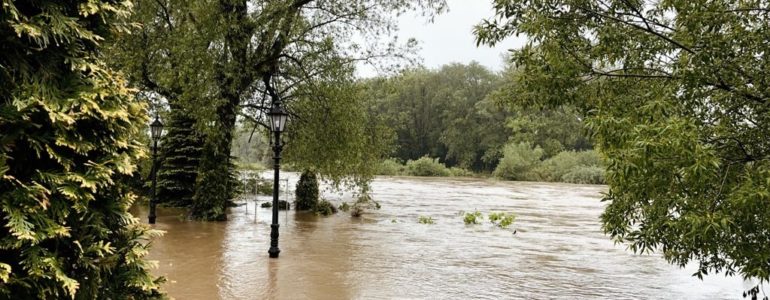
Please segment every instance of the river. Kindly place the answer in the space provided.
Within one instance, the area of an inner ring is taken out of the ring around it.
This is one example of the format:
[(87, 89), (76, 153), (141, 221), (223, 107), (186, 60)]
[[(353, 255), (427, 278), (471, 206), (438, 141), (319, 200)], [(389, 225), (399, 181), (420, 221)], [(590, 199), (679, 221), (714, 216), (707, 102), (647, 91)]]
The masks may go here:
[[(658, 255), (635, 255), (622, 245), (616, 245), (601, 231), (599, 217), (605, 204), (599, 200), (606, 186), (492, 181), (481, 179), (378, 177), (372, 184), (373, 196), (383, 207), (357, 219), (344, 212), (328, 217), (290, 211), (280, 213), (280, 258), (268, 259), (270, 209), (255, 207), (255, 196), (245, 196), (245, 205), (232, 208), (227, 222), (205, 223), (185, 221), (178, 209), (160, 209), (156, 228), (166, 231), (165, 236), (155, 241), (149, 257), (160, 264), (155, 273), (168, 278), (165, 288), (175, 299), (552, 299), (740, 299), (742, 292), (751, 286), (740, 279), (713, 275), (700, 280), (691, 276), (693, 268), (680, 269), (667, 263)], [(478, 225), (465, 225), (458, 211), (475, 211), (486, 214), (493, 211), (514, 212), (518, 218), (509, 229), (501, 229), (486, 221)], [(322, 196), (338, 204), (344, 200), (351, 202), (349, 193), (339, 194), (325, 190)], [(436, 222), (431, 225), (418, 223), (418, 216), (432, 217)], [(298, 175), (289, 172), (289, 186), (294, 186)], [(145, 221), (146, 209), (133, 211)], [(259, 196), (258, 204), (271, 198)]]

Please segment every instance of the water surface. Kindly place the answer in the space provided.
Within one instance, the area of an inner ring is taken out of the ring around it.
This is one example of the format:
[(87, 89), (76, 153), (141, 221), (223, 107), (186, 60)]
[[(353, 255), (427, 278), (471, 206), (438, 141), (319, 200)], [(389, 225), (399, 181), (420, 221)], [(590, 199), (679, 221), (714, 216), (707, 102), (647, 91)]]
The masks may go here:
[[(168, 278), (165, 288), (176, 299), (530, 299), (738, 299), (749, 284), (737, 278), (710, 276), (701, 281), (691, 276), (695, 269), (680, 269), (670, 265), (657, 255), (634, 255), (622, 245), (615, 245), (601, 232), (599, 218), (605, 204), (599, 201), (605, 186), (538, 183), (505, 182), (477, 179), (378, 177), (373, 184), (373, 197), (381, 203), (382, 209), (354, 219), (344, 212), (328, 218), (307, 213), (280, 212), (280, 259), (268, 259), (270, 210), (255, 206), (255, 196), (247, 196), (244, 205), (231, 209), (228, 222), (204, 223), (184, 221), (179, 210), (160, 209), (157, 227), (168, 232), (155, 242), (149, 258), (158, 261), (160, 266), (155, 272)], [(486, 221), (479, 225), (465, 226), (458, 212), (479, 210), (485, 214), (493, 211), (514, 212), (518, 217), (509, 229), (500, 229)], [(351, 201), (351, 193), (339, 194), (326, 191), (323, 196), (338, 204), (342, 201)], [(418, 216), (430, 216), (436, 221), (433, 225), (418, 224)], [(289, 173), (289, 186), (294, 186), (298, 175)], [(135, 211), (144, 221), (147, 211), (140, 209)], [(256, 197), (260, 204), (271, 197)]]

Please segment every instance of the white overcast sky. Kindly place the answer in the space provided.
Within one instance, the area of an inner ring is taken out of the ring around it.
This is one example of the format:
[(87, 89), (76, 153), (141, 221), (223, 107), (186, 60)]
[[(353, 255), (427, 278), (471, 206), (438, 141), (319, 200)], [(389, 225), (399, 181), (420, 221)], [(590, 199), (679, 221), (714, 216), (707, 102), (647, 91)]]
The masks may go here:
[[(436, 16), (433, 23), (428, 23), (428, 19), (411, 14), (407, 14), (399, 18), (399, 39), (405, 41), (409, 38), (417, 38), (421, 50), (419, 54), (424, 65), (429, 68), (434, 69), (450, 63), (468, 63), (476, 61), (494, 71), (501, 71), (504, 64), (501, 56), (509, 49), (522, 47), (526, 39), (513, 37), (499, 43), (493, 48), (485, 46), (476, 47), (475, 38), (472, 32), (474, 26), (484, 19), (494, 15), (491, 0), (447, 0), (449, 11), (441, 15)], [(359, 69), (359, 76), (366, 77), (376, 76), (375, 71), (362, 65)]]

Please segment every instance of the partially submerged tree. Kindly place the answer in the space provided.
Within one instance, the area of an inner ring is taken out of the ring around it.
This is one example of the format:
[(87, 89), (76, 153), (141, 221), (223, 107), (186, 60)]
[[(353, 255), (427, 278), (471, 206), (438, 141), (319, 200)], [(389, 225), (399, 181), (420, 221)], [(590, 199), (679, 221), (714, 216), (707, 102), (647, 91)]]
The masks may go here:
[(595, 1), (567, 0), (536, 2), (517, 0), (495, 0), (496, 16), (476, 27), (478, 43), (493, 44), (511, 35), (527, 35), (530, 43), (513, 53), (512, 59), (522, 71), (518, 76), (514, 101), (526, 105), (555, 105), (573, 103), (590, 111), (589, 123), (594, 132), (597, 145), (610, 161), (606, 180), (610, 187), (605, 199), (609, 203), (602, 217), (604, 230), (619, 242), (626, 242), (637, 252), (660, 251), (669, 262), (682, 266), (692, 262), (699, 264), (698, 276), (713, 272), (735, 273), (766, 282), (770, 277), (770, 142), (767, 135), (770, 130), (770, 59), (768, 49), (770, 37), (770, 5), (767, 1), (683, 0), (648, 1), (606, 0)]
[(128, 27), (122, 22), (130, 11), (130, 1), (3, 1), (0, 12), (0, 104), (0, 225), (0, 298), (25, 299), (140, 299), (160, 297), (157, 279), (150, 275), (148, 263), (142, 258), (147, 252), (149, 239), (158, 233), (141, 224), (127, 211), (136, 198), (121, 182), (135, 170), (135, 161), (144, 154), (144, 147), (136, 138), (146, 123), (145, 104), (135, 100), (122, 77), (105, 65), (99, 44), (116, 32), (125, 33)]

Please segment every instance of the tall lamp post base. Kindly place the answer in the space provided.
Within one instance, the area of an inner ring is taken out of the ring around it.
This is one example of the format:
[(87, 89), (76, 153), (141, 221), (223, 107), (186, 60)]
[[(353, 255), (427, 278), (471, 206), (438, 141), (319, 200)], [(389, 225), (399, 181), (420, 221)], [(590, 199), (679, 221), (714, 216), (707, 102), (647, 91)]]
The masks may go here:
[(278, 258), (279, 256), (280, 250), (276, 248), (273, 248), (271, 247), (268, 252), (270, 258)]
[(280, 225), (278, 224), (271, 224), (271, 246), (268, 251), (270, 259), (271, 258), (278, 258), (279, 256), (280, 250), (278, 247), (278, 238), (279, 234), (278, 229)]

